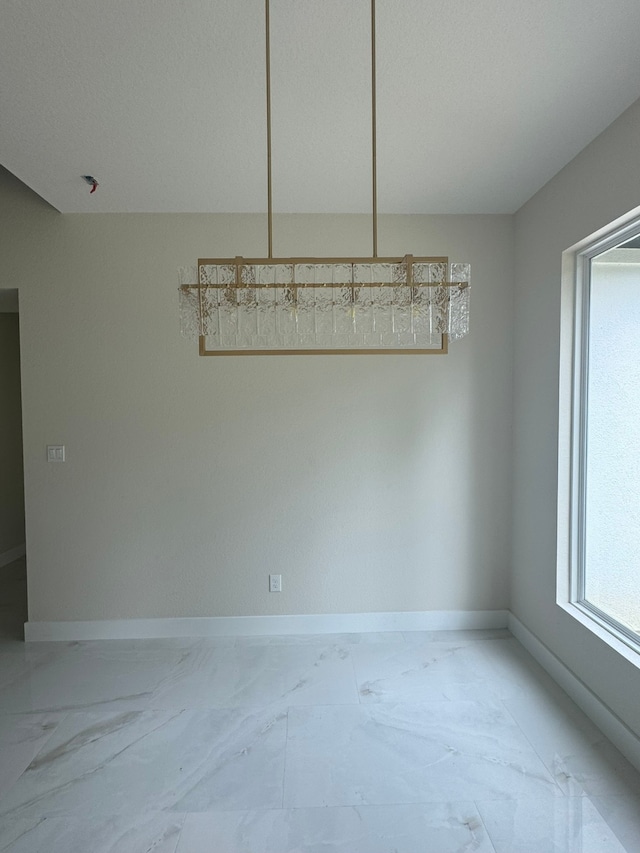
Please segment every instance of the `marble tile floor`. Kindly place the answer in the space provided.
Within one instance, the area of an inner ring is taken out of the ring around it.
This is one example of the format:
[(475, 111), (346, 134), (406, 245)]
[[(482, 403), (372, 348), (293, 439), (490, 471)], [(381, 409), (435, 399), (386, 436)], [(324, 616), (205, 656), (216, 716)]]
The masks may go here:
[(12, 638), (0, 639), (0, 851), (7, 853), (321, 853), (615, 853), (640, 851), (640, 776), (506, 631), (414, 633), (23, 644)]

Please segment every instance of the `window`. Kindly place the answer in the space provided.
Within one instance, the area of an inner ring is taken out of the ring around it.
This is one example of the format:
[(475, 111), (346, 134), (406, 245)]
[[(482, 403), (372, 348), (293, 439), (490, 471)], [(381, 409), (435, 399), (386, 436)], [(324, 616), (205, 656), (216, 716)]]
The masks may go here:
[[(570, 333), (572, 364), (570, 475), (568, 516), (570, 523), (566, 554), (571, 571), (565, 602), (578, 609), (584, 618), (640, 652), (640, 224), (637, 220), (598, 239), (574, 253), (575, 290), (570, 301), (574, 326)], [(563, 458), (561, 436), (560, 465)]]

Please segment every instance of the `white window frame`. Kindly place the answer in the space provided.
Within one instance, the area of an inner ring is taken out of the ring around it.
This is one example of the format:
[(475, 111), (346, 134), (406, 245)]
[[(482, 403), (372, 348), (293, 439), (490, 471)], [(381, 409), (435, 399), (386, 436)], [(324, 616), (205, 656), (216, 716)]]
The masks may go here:
[(563, 256), (561, 312), (559, 396), (557, 556), (557, 602), (560, 607), (630, 661), (640, 668), (640, 641), (635, 633), (584, 599), (584, 562), (585, 458), (589, 345), (588, 334), (591, 260), (600, 254), (640, 235), (640, 208), (564, 252)]

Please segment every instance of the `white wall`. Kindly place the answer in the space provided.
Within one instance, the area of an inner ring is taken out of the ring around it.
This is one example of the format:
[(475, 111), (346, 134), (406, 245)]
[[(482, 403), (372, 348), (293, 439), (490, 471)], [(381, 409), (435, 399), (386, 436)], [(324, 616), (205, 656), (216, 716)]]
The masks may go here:
[(0, 556), (24, 544), (24, 497), (21, 422), (19, 326), (17, 313), (8, 313), (0, 312)]
[[(30, 621), (172, 616), (506, 608), (510, 543), (510, 501), (513, 237), (512, 216), (381, 216), (380, 247), (382, 254), (444, 254), (473, 264), (472, 333), (445, 356), (342, 356), (198, 358), (195, 345), (178, 334), (176, 269), (201, 257), (265, 254), (265, 217), (246, 215), (58, 215), (6, 174), (0, 192), (1, 269), (20, 288)], [(370, 219), (363, 216), (287, 216), (275, 218), (275, 254), (364, 255), (370, 253)], [(45, 463), (45, 444), (66, 444), (66, 464)], [(267, 574), (276, 571), (283, 574), (283, 593), (267, 593)]]
[(560, 305), (562, 252), (640, 205), (640, 170), (638, 166), (638, 146), (640, 139), (640, 101), (636, 103), (541, 190), (516, 214), (515, 380), (514, 393), (514, 515), (511, 608), (515, 615), (633, 730), (640, 735), (640, 671), (556, 605), (556, 522)]

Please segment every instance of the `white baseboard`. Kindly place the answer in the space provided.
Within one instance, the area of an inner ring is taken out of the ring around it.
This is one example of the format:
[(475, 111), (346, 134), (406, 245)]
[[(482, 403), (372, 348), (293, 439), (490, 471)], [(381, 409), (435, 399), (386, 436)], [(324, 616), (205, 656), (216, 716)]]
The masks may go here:
[(461, 630), (507, 628), (508, 614), (506, 610), (481, 611), (376, 612), (372, 613), (249, 616), (231, 617), (202, 617), (43, 622), (33, 621), (25, 623), (25, 638), (26, 642), (116, 639), (276, 635), (381, 632), (433, 630)]
[(549, 649), (516, 617), (510, 613), (508, 617), (508, 628), (514, 636), (593, 722), (633, 765), (640, 771), (640, 740), (612, 710), (600, 699)]
[(14, 548), (6, 551), (0, 554), (0, 568), (13, 562), (26, 554), (26, 544), (22, 544)]

